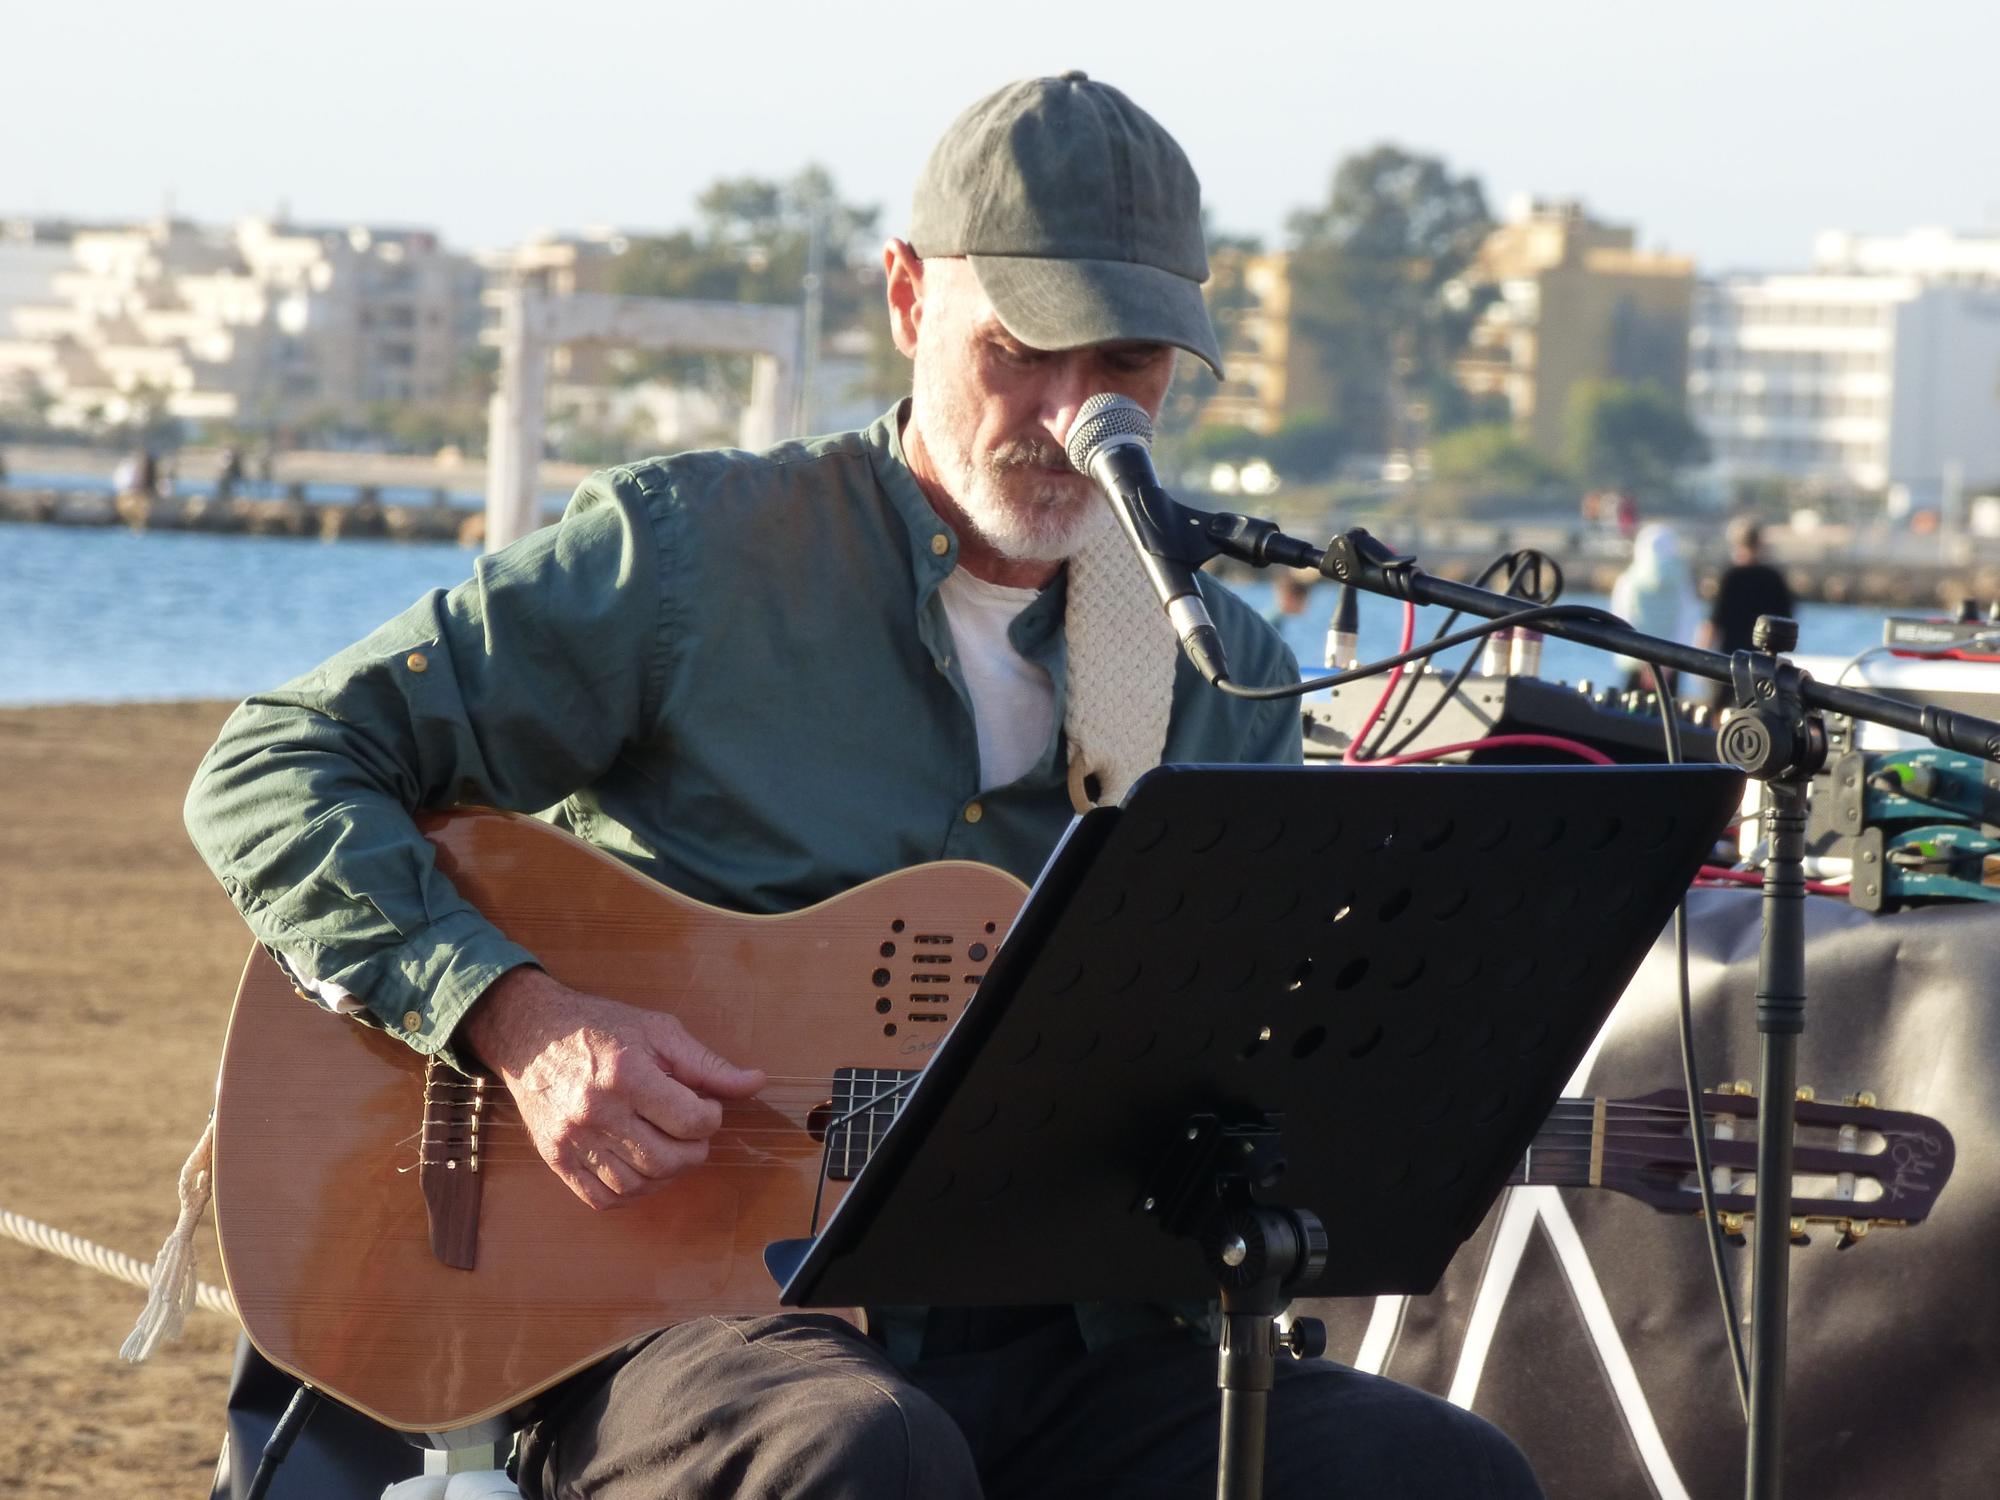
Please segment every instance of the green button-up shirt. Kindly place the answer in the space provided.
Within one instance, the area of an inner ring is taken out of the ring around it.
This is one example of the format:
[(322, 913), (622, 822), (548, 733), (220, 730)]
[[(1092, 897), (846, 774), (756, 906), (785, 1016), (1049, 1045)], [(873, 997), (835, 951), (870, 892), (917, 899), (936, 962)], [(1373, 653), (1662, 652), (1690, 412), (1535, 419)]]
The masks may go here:
[[(467, 802), (542, 813), (671, 887), (705, 902), (760, 914), (798, 909), (889, 871), (947, 857), (988, 862), (1031, 882), (1067, 824), (1063, 584), (1050, 585), (1011, 625), (1010, 640), (1054, 681), (1057, 727), (1031, 771), (1005, 787), (983, 788), (972, 709), (937, 588), (957, 562), (958, 540), (924, 498), (900, 448), (901, 407), (864, 431), (783, 445), (767, 453), (698, 452), (597, 473), (581, 486), (560, 524), (479, 561), (469, 582), (429, 596), (308, 675), (243, 703), (200, 768), (185, 809), (191, 836), (259, 937), (313, 980), (342, 987), (422, 1053), (443, 1052), (465, 1011), (497, 976), (533, 958), (472, 909), (438, 872), (408, 810)], [(1211, 690), (1181, 661), (1164, 758), (1174, 762), (1299, 761), (1302, 747), (1294, 703), (1248, 704)], [(1201, 580), (1238, 681), (1297, 680), (1291, 653), (1232, 593)]]
[[(560, 524), (479, 561), (471, 581), (425, 599), (313, 672), (242, 704), (201, 766), (185, 808), (193, 839), (259, 938), (319, 985), (340, 985), (419, 1051), (447, 1057), (455, 1025), (494, 978), (534, 957), (495, 929), (442, 878), (409, 810), (464, 802), (540, 812), (673, 888), (709, 903), (759, 914), (798, 909), (894, 869), (948, 857), (988, 862), (1031, 882), (1071, 819), (1062, 728), (1066, 681), (1061, 580), (1044, 590), (1010, 625), (1010, 641), (1055, 684), (1055, 727), (1035, 766), (1008, 786), (983, 788), (972, 707), (937, 588), (957, 562), (958, 540), (926, 501), (901, 451), (901, 407), (864, 431), (784, 445), (768, 453), (698, 452), (597, 473), (580, 488)], [(1244, 703), (1210, 688), (1181, 660), (1163, 759), (1176, 762), (1301, 761), (1296, 702)], [(1237, 597), (1204, 577), (1202, 588), (1239, 682), (1297, 681), (1292, 654)], [(1079, 1307), (1085, 1341), (1096, 1346), (1173, 1314), (1202, 1327), (1202, 1308)], [(910, 1309), (882, 1318), (894, 1355), (913, 1359), (923, 1324)]]

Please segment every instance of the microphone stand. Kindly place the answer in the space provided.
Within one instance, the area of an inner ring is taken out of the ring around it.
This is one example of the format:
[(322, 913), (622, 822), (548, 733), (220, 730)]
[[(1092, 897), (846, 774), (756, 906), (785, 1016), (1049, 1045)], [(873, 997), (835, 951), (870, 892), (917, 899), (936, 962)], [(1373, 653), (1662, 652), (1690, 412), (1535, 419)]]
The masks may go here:
[[(1767, 615), (1758, 621), (1753, 649), (1725, 656), (1598, 620), (1546, 617), (1535, 624), (1543, 632), (1729, 686), (1736, 706), (1716, 741), (1721, 755), (1770, 788), (1756, 1020), (1761, 1037), (1760, 1085), (1765, 1126), (1759, 1130), (1756, 1176), (1746, 1493), (1753, 1500), (1777, 1500), (1782, 1493), (1791, 1183), (1794, 1142), (1791, 1105), (1796, 1096), (1797, 1040), (1805, 1025), (1804, 854), (1809, 784), (1827, 756), (1823, 712), (1831, 711), (1915, 734), (1939, 746), (2000, 763), (2000, 722), (1817, 682), (1782, 655), (1797, 645), (1796, 622)], [(1324, 548), (1284, 534), (1270, 521), (1227, 513), (1206, 514), (1174, 502), (1179, 512), (1169, 531), (1192, 566), (1224, 554), (1258, 568), (1277, 565), (1311, 569), (1335, 581), (1386, 596), (1494, 619), (1522, 610), (1520, 599), (1432, 576), (1361, 529), (1335, 535)]]

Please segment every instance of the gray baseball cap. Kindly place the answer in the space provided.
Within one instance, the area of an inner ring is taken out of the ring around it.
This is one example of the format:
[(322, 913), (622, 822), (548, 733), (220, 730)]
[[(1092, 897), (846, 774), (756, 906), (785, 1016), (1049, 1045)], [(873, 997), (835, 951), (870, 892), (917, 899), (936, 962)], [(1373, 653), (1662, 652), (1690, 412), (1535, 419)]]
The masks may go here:
[(1197, 179), (1182, 149), (1157, 122), (1116, 89), (1074, 72), (1010, 84), (964, 111), (934, 148), (916, 188), (908, 241), (920, 257), (966, 257), (1008, 332), (1032, 347), (1056, 351), (1120, 339), (1165, 343), (1193, 352), (1221, 376), (1221, 354), (1200, 288), (1208, 276)]

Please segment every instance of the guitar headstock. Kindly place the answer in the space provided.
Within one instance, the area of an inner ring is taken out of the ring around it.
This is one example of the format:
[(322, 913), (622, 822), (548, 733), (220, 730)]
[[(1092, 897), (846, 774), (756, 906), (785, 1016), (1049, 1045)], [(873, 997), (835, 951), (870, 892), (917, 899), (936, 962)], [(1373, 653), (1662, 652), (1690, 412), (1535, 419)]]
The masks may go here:
[[(1791, 1212), (1796, 1233), (1810, 1223), (1836, 1224), (1850, 1241), (1875, 1226), (1907, 1226), (1924, 1221), (1951, 1174), (1955, 1159), (1954, 1139), (1942, 1123), (1925, 1115), (1881, 1109), (1866, 1093), (1839, 1104), (1821, 1102), (1804, 1089), (1792, 1106), (1796, 1128)], [(1603, 1101), (1599, 1182), (1670, 1212), (1700, 1212), (1701, 1202), (1683, 1092), (1665, 1088), (1639, 1097)], [(1711, 1166), (1717, 1178), (1714, 1207), (1732, 1232), (1754, 1213), (1757, 1139), (1764, 1103), (1742, 1087), (1727, 1087), (1704, 1094), (1703, 1115)]]

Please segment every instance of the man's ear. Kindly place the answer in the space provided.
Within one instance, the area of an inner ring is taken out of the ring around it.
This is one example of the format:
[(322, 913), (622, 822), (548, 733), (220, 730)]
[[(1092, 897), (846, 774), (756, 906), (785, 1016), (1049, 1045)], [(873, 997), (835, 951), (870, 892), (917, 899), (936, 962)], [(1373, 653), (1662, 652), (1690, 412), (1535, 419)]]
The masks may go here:
[(891, 238), (885, 244), (883, 251), (887, 303), (893, 340), (898, 350), (907, 357), (914, 357), (923, 308), (923, 261), (905, 240)]

